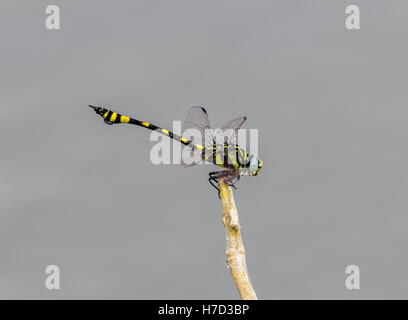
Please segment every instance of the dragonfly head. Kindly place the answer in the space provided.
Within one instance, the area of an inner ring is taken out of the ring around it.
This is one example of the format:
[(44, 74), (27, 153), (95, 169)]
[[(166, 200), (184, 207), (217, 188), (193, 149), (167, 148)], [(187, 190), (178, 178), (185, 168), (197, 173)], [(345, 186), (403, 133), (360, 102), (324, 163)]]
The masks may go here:
[(91, 108), (99, 115), (102, 116), (107, 112), (108, 112), (108, 110), (104, 108), (100, 107), (96, 107), (92, 105), (87, 105)]
[(257, 156), (253, 155), (251, 155), (249, 161), (249, 174), (253, 176), (255, 176), (258, 174), (262, 167), (263, 163)]

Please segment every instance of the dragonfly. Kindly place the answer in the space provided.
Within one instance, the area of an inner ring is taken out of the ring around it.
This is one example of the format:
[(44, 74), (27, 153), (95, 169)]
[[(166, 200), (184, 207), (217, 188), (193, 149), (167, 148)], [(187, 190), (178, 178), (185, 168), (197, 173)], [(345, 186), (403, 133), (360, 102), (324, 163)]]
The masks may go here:
[(192, 136), (188, 138), (180, 136), (167, 129), (162, 128), (149, 122), (135, 119), (115, 112), (103, 107), (88, 105), (91, 108), (101, 117), (107, 125), (120, 124), (130, 124), (156, 131), (189, 147), (184, 149), (182, 159), (182, 163), (186, 168), (201, 163), (210, 163), (222, 168), (222, 170), (209, 172), (209, 176), (208, 180), (213, 187), (218, 190), (218, 195), (220, 195), (220, 190), (218, 185), (221, 180), (226, 184), (235, 188), (235, 183), (239, 180), (241, 176), (257, 176), (262, 167), (263, 163), (258, 156), (249, 154), (238, 145), (238, 131), (246, 120), (246, 117), (239, 117), (230, 121), (218, 131), (211, 127), (209, 117), (206, 109), (200, 106), (196, 106), (189, 108), (184, 124), (185, 132), (196, 132)]

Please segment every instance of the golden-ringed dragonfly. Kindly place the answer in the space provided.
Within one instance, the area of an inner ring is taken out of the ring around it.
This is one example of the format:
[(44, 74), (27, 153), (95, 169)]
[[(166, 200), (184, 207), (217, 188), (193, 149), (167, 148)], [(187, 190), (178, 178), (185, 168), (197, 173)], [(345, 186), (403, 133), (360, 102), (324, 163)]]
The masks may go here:
[(207, 111), (202, 107), (194, 106), (189, 109), (184, 124), (184, 129), (188, 130), (192, 129), (199, 133), (188, 139), (180, 136), (166, 129), (159, 127), (148, 122), (135, 119), (112, 111), (105, 108), (89, 105), (95, 112), (103, 118), (105, 123), (109, 125), (122, 123), (135, 125), (159, 132), (189, 147), (184, 150), (189, 156), (182, 155), (182, 164), (187, 167), (200, 163), (211, 163), (223, 168), (221, 171), (214, 171), (209, 173), (209, 183), (220, 192), (216, 184), (221, 179), (227, 184), (235, 188), (234, 183), (243, 175), (256, 176), (262, 168), (262, 162), (256, 155), (250, 155), (238, 145), (238, 130), (246, 120), (246, 117), (240, 117), (228, 122), (225, 126), (221, 128), (221, 141), (220, 134), (216, 134), (216, 130), (212, 129), (210, 123)]

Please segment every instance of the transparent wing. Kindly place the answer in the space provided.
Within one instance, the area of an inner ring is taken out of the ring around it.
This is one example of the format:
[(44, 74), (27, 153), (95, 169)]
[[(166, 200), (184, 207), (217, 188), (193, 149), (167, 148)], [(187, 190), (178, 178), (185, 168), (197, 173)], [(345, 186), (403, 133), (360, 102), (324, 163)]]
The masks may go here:
[(232, 120), (222, 127), (222, 130), (230, 129), (234, 130), (238, 130), (243, 124), (246, 120), (247, 118), (244, 116), (243, 116)]
[(221, 130), (222, 137), (221, 138), (224, 144), (228, 144), (229, 147), (231, 147), (235, 148), (235, 146), (238, 142), (238, 131), (246, 120), (246, 116), (244, 116), (232, 120), (222, 127)]
[(190, 108), (187, 113), (185, 121), (183, 127), (184, 131), (188, 134), (188, 133), (192, 132), (192, 139), (193, 144), (200, 145), (204, 145), (208, 144), (208, 146), (213, 145), (213, 131), (211, 127), (207, 111), (203, 107), (199, 107), (195, 106)]
[(195, 145), (201, 146), (198, 148), (184, 148), (182, 156), (182, 163), (186, 166), (191, 166), (201, 162), (212, 152), (208, 149), (211, 148), (214, 143), (214, 135), (210, 123), (207, 111), (203, 107), (195, 106), (188, 110), (185, 121), (183, 125), (183, 136), (191, 141)]
[[(207, 161), (212, 162), (215, 153), (221, 153), (228, 152), (232, 149), (234, 149), (238, 141), (237, 133), (239, 128), (241, 127), (246, 120), (246, 117), (240, 117), (230, 121), (219, 130), (212, 130), (207, 112), (203, 107), (191, 107), (188, 112), (184, 123), (185, 137), (192, 141), (194, 145), (203, 146), (200, 148), (184, 148), (182, 156), (182, 162), (186, 167)], [(228, 144), (228, 148), (223, 147)]]

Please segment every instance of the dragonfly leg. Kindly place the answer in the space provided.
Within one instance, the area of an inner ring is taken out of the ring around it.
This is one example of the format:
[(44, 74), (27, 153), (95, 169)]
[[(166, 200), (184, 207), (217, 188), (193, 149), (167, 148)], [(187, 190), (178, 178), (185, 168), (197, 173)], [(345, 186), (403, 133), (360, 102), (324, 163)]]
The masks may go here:
[(233, 175), (224, 179), (224, 182), (235, 189), (236, 190), (238, 189), (235, 187), (235, 183), (239, 182), (240, 176), (238, 173), (237, 175)]
[(216, 183), (216, 179), (215, 178), (211, 178), (211, 176), (208, 180), (212, 186), (216, 189), (218, 193), (218, 197), (220, 198), (220, 189), (216, 186), (218, 185), (214, 184), (214, 180)]
[(215, 183), (214, 185), (214, 181), (216, 184), (217, 182), (216, 178), (212, 177), (211, 176), (208, 180), (213, 187), (219, 191), (219, 189)]
[[(235, 189), (237, 189), (234, 184), (240, 179), (240, 177), (239, 173), (235, 173), (231, 174), (232, 173), (228, 170), (223, 170), (225, 171), (218, 171), (210, 172), (209, 175), (209, 179), (208, 179), (210, 183), (218, 192), (218, 196), (220, 197), (220, 191), (219, 187), (215, 184), (219, 184), (219, 179), (223, 179), (224, 182)], [(233, 181), (236, 179), (234, 183)]]
[(230, 173), (229, 171), (225, 170), (223, 171), (218, 171), (210, 172), (209, 174), (209, 178), (208, 180), (213, 187), (218, 191), (218, 195), (220, 199), (220, 190), (218, 186), (215, 184), (218, 184), (220, 178), (224, 178), (228, 176)]

